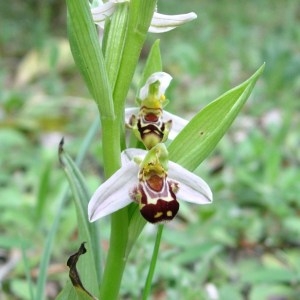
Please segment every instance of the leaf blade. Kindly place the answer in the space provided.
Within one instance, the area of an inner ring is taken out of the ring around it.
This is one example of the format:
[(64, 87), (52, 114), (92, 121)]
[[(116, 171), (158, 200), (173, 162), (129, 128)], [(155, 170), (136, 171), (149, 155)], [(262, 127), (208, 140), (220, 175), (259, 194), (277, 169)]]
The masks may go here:
[[(199, 165), (211, 152), (226, 132), (236, 117), (248, 98), (264, 68), (264, 63), (250, 78), (238, 86), (230, 90), (216, 99), (204, 108), (197, 114), (194, 117), (170, 144), (168, 148), (170, 161), (171, 160), (190, 170), (196, 169)], [(182, 145), (189, 145), (189, 149), (188, 153)]]
[(76, 165), (68, 154), (63, 149), (63, 139), (59, 148), (59, 155), (60, 161), (69, 182), (75, 204), (78, 223), (79, 237), (79, 241), (87, 243), (89, 250), (86, 254), (84, 263), (79, 263), (79, 270), (87, 288), (92, 294), (96, 294), (99, 292), (100, 272), (99, 273), (100, 265), (99, 246), (98, 244), (99, 236), (96, 224), (88, 222), (87, 210), (88, 202), (89, 198), (89, 194), (85, 184), (84, 178)]
[(100, 47), (99, 40), (92, 18), (88, 1), (80, 0), (81, 1), (67, 0), (68, 16), (68, 29), (69, 41), (74, 60), (81, 73), (90, 92), (97, 104), (99, 110), (102, 117), (112, 119), (114, 118), (114, 112), (111, 87), (109, 83), (108, 77), (102, 52)]

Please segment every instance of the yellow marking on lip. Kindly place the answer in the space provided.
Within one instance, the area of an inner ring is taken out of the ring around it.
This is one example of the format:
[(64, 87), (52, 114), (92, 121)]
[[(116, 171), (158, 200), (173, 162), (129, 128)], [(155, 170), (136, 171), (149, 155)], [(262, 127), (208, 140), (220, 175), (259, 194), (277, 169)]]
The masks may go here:
[(154, 216), (154, 218), (158, 218), (163, 215), (163, 212), (157, 212)]
[(171, 217), (173, 214), (171, 210), (170, 210), (168, 211), (167, 211), (166, 215), (169, 217)]

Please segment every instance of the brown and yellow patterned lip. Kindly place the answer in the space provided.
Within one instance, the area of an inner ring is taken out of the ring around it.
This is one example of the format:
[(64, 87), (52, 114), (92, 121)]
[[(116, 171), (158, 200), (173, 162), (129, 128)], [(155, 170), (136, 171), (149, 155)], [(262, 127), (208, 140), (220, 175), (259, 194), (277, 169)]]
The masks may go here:
[(159, 176), (156, 174), (150, 174), (145, 181), (141, 180), (134, 190), (132, 194), (135, 201), (138, 202), (141, 214), (148, 222), (153, 223), (157, 223), (169, 221), (173, 219), (176, 215), (179, 209), (179, 204), (176, 198), (175, 194), (178, 189), (178, 184), (174, 182), (168, 180), (166, 174), (163, 174), (163, 176)]
[(140, 210), (141, 215), (149, 222), (155, 224), (157, 223), (170, 221), (177, 215), (179, 208), (179, 202), (175, 199), (171, 201), (165, 201), (160, 199), (158, 200), (157, 200), (156, 204), (148, 204), (143, 206)]

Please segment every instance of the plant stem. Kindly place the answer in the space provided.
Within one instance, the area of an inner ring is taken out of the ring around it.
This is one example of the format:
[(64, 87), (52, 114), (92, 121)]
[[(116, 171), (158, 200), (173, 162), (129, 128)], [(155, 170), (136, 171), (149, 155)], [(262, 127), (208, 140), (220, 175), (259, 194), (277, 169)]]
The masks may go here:
[(110, 177), (120, 166), (120, 151), (121, 153), (120, 144), (120, 127), (119, 122), (116, 122), (117, 118), (111, 119), (107, 119), (101, 118), (102, 130), (102, 139), (103, 157), (105, 177), (106, 179)]
[[(123, 273), (126, 262), (125, 254), (128, 236), (128, 209), (125, 208), (112, 214), (111, 218), (111, 222), (110, 245), (100, 288), (100, 299), (114, 300), (118, 298), (119, 291)], [(102, 128), (103, 154), (105, 174), (106, 178), (110, 177), (120, 166), (120, 127), (119, 118), (112, 119), (102, 119)]]
[(161, 239), (164, 226), (165, 225), (161, 224), (157, 226), (159, 227), (158, 228), (155, 243), (152, 256), (151, 261), (146, 280), (145, 287), (143, 292), (143, 296), (142, 298), (143, 300), (147, 300), (149, 296), (151, 289), (152, 282), (157, 261), (160, 244)]
[(106, 262), (102, 283), (100, 289), (100, 299), (104, 299), (113, 300), (118, 299), (118, 296), (122, 278), (123, 273), (126, 262), (125, 252), (127, 244), (128, 230), (128, 222), (127, 207), (114, 213), (111, 217), (111, 225), (110, 246)]

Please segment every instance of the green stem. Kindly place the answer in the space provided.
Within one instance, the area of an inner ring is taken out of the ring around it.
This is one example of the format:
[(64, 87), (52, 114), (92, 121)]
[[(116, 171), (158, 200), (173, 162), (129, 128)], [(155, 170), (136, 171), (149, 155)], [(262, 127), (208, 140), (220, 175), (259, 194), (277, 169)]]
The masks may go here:
[(142, 298), (143, 300), (147, 300), (149, 296), (151, 291), (151, 287), (155, 269), (158, 256), (158, 255), (160, 244), (161, 239), (164, 226), (165, 225), (159, 224), (158, 227), (155, 244), (154, 247), (150, 265), (147, 276), (145, 286), (143, 293), (143, 297)]
[[(128, 233), (128, 214), (127, 207), (114, 213), (111, 217), (111, 223), (110, 246), (103, 275), (103, 277), (100, 288), (100, 299), (106, 299), (113, 300), (118, 298), (122, 277), (126, 262), (125, 253), (127, 245)], [(103, 129), (102, 133), (104, 166), (106, 178), (110, 177), (120, 166), (120, 127), (119, 118), (115, 118), (114, 120), (102, 118), (102, 125)]]
[(120, 166), (120, 151), (121, 153), (120, 144), (120, 126), (117, 118), (111, 119), (101, 118), (102, 129), (102, 140), (103, 156), (104, 166), (105, 178), (109, 178)]
[[(111, 219), (110, 245), (100, 288), (100, 299), (105, 299), (114, 300), (118, 298), (120, 288), (123, 274), (126, 262), (125, 253), (127, 247), (128, 233), (128, 209), (125, 208), (112, 214)], [(120, 160), (121, 144), (124, 144), (124, 134), (122, 130), (120, 124), (124, 124), (123, 120), (124, 108), (123, 106), (117, 106), (115, 110), (115, 119), (101, 119), (103, 129), (102, 132), (103, 158), (104, 163), (105, 177), (108, 178), (120, 167)], [(123, 40), (119, 35), (115, 36), (116, 31), (114, 30), (112, 35), (109, 40), (108, 47), (114, 46), (113, 51), (108, 51), (105, 58), (108, 69), (108, 74), (112, 89), (115, 85), (116, 79), (119, 68), (120, 60), (123, 44), (122, 46)], [(123, 18), (113, 18), (113, 27), (116, 21), (121, 29), (127, 28), (120, 23), (126, 22), (126, 14), (123, 14)], [(121, 7), (126, 9), (126, 5)], [(119, 46), (117, 42), (121, 43)]]
[(100, 289), (100, 299), (106, 300), (104, 299), (113, 300), (118, 299), (119, 291), (121, 284), (122, 277), (126, 262), (125, 251), (126, 251), (128, 232), (128, 222), (127, 207), (114, 213), (111, 217), (111, 225), (110, 246), (106, 262), (102, 283)]

